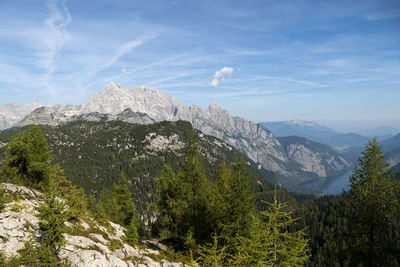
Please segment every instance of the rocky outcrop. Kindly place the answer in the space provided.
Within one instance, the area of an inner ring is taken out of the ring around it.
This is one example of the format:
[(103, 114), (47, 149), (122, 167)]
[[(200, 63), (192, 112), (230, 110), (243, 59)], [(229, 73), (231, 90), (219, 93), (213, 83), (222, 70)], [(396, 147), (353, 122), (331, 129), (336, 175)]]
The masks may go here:
[(130, 123), (143, 124), (150, 124), (156, 122), (147, 115), (148, 114), (138, 112), (134, 112), (129, 108), (128, 108), (117, 114), (104, 114), (97, 112), (85, 113), (81, 113), (81, 106), (64, 106), (66, 107), (58, 106), (53, 106), (51, 107), (41, 107), (35, 110), (26, 116), (19, 122), (15, 124), (16, 127), (20, 127), (33, 124), (40, 125), (48, 125), (55, 126), (66, 123), (74, 121), (113, 121), (117, 120), (126, 122)]
[[(143, 248), (133, 247), (123, 242), (125, 229), (120, 225), (110, 222), (108, 229), (90, 218), (86, 218), (87, 222), (82, 220), (71, 222), (66, 222), (69, 233), (64, 233), (65, 243), (58, 256), (60, 260), (73, 266), (102, 266), (109, 267), (152, 266), (156, 267), (167, 266), (182, 266), (183, 264), (169, 261), (165, 259), (159, 260), (154, 260), (152, 255), (159, 255), (161, 249), (168, 249), (165, 245), (156, 246), (152, 245), (151, 248)], [(38, 240), (40, 236), (39, 227), (39, 220), (37, 217), (37, 208), (43, 200), (43, 196), (40, 192), (12, 184), (2, 183), (0, 188), (4, 190), (4, 198), (9, 200), (0, 214), (0, 251), (5, 258), (18, 257), (19, 255), (18, 251), (24, 248), (26, 242), (31, 239)], [(143, 241), (143, 244), (158, 244), (158, 241)], [(76, 232), (80, 234), (73, 234)]]

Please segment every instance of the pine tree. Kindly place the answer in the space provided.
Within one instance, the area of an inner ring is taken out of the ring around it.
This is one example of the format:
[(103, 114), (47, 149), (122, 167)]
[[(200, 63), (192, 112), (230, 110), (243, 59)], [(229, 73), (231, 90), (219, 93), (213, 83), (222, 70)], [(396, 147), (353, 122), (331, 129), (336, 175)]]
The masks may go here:
[(10, 141), (6, 148), (6, 157), (2, 165), (0, 172), (4, 180), (9, 181), (19, 181), (29, 186), (38, 186), (39, 183), (45, 185), (48, 181), (50, 173), (50, 154), (48, 150), (48, 145), (44, 135), (37, 126), (30, 126), (30, 128), (20, 132)]
[(221, 245), (221, 244), (218, 239), (220, 238), (215, 232), (212, 238), (212, 242), (205, 245), (199, 247), (198, 252), (199, 256), (198, 261), (202, 263), (200, 264), (203, 266), (217, 267), (226, 266), (226, 261), (227, 255), (226, 250), (226, 246)]
[(200, 155), (200, 147), (196, 138), (195, 132), (192, 133), (184, 149), (185, 153), (181, 168), (177, 176), (168, 165), (161, 173), (156, 182), (158, 191), (157, 206), (160, 213), (161, 228), (161, 234), (163, 238), (178, 238), (183, 244), (186, 239), (187, 243), (197, 242), (204, 243), (208, 241), (211, 236), (212, 231), (211, 222), (211, 202), (212, 195), (210, 183), (207, 180)]
[(253, 220), (255, 227), (251, 234), (251, 238), (241, 237), (239, 239), (240, 243), (237, 254), (234, 258), (234, 263), (243, 266), (304, 266), (309, 258), (308, 240), (305, 237), (304, 231), (300, 231), (290, 232), (289, 229), (295, 221), (292, 217), (290, 212), (285, 211), (287, 206), (278, 202), (276, 198), (276, 188), (274, 194), (274, 203), (270, 204), (270, 208), (260, 213), (266, 222), (260, 221), (259, 219)]
[(222, 163), (219, 170), (216, 182), (215, 191), (215, 201), (212, 211), (215, 218), (216, 229), (218, 230), (227, 246), (230, 253), (234, 253), (236, 246), (236, 239), (239, 237), (250, 237), (251, 228), (253, 227), (253, 220), (256, 213), (255, 198), (249, 183), (249, 177), (245, 171), (243, 157), (238, 156), (232, 168), (224, 162)]
[(351, 239), (349, 242), (351, 255), (351, 264), (355, 266), (361, 264), (364, 266), (379, 266), (390, 265), (394, 259), (393, 254), (396, 240), (392, 240), (392, 228), (393, 220), (398, 210), (398, 202), (397, 195), (399, 191), (399, 183), (394, 177), (394, 173), (389, 170), (389, 164), (385, 161), (383, 153), (375, 137), (367, 145), (359, 160), (359, 164), (355, 169), (350, 179), (351, 187), (351, 191), (347, 196), (348, 200), (353, 206), (352, 214), (349, 214), (350, 219)]
[(181, 222), (185, 211), (188, 207), (188, 203), (186, 202), (177, 185), (178, 182), (175, 174), (170, 166), (166, 165), (155, 182), (158, 194), (156, 197), (157, 201), (155, 209), (159, 214), (159, 218), (160, 236), (162, 239), (173, 238), (178, 238), (180, 235), (179, 229), (183, 228), (182, 227)]
[(200, 155), (200, 147), (197, 138), (196, 133), (193, 131), (185, 147), (185, 154), (181, 170), (178, 174), (178, 186), (180, 189), (181, 195), (188, 204), (189, 208), (185, 210), (184, 216), (186, 217), (187, 225), (184, 226), (185, 230), (186, 235), (190, 229), (193, 233), (195, 240), (200, 242), (205, 242), (209, 240), (212, 232), (210, 219), (211, 193), (211, 188), (206, 176)]
[(65, 221), (70, 218), (70, 213), (68, 207), (63, 199), (59, 198), (59, 193), (57, 190), (56, 182), (54, 179), (50, 179), (46, 188), (45, 195), (45, 201), (38, 207), (39, 227), (41, 235), (40, 244), (37, 251), (39, 262), (45, 266), (52, 266), (52, 263), (57, 262), (57, 254), (64, 244), (64, 239), (63, 234), (66, 230)]
[(77, 218), (86, 215), (88, 212), (87, 198), (82, 187), (78, 189), (70, 180), (68, 180), (64, 174), (64, 171), (57, 162), (51, 169), (51, 179), (54, 179), (57, 190), (58, 196), (67, 201), (67, 205), (68, 205), (71, 217)]
[(125, 174), (122, 172), (119, 177), (118, 181), (112, 185), (111, 189), (106, 189), (102, 191), (99, 201), (96, 207), (98, 214), (106, 219), (122, 225), (128, 228), (126, 232), (126, 237), (132, 245), (136, 240), (137, 242), (138, 235), (137, 231), (139, 222), (137, 215), (135, 206), (130, 189), (130, 184)]

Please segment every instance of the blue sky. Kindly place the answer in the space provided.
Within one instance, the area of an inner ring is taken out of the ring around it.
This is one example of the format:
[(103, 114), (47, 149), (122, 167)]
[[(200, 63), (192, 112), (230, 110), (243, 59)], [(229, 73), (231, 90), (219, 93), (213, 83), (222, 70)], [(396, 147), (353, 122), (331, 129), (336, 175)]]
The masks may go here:
[(272, 121), (293, 119), (314, 120), (343, 131), (386, 125), (400, 128), (400, 1), (381, 0), (373, 1), (233, 1), (131, 1), (127, 0), (79, 1), (0, 0), (0, 106), (9, 102), (28, 103), (38, 99), (45, 104), (81, 104), (112, 81), (122, 86), (143, 85), (166, 92), (187, 104), (194, 104), (204, 107), (214, 102), (236, 115), (255, 121)]

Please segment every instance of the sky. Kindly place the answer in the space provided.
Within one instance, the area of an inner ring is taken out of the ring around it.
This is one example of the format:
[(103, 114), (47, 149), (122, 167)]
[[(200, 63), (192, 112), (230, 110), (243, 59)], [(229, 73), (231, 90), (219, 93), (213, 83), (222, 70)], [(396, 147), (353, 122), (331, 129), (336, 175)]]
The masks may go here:
[(163, 91), (189, 105), (193, 104), (204, 107), (214, 102), (235, 115), (257, 122), (297, 119), (316, 121), (342, 131), (388, 126), (400, 129), (400, 0), (306, 1), (295, 0), (207, 1), (99, 0), (95, 1), (67, 0), (0, 0), (0, 106), (10, 102), (22, 104), (39, 100), (44, 104), (82, 104), (112, 81), (123, 87), (145, 85), (150, 88)]

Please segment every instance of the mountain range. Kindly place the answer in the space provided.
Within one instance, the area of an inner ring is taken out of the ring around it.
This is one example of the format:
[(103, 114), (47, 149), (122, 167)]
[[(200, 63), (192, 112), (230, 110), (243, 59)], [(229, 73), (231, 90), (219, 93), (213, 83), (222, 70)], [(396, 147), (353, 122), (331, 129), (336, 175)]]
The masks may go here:
[(329, 155), (329, 160), (320, 160), (321, 153), (313, 148), (314, 143), (296, 143), (297, 152), (292, 154), (288, 153), (287, 145), (283, 146), (270, 130), (264, 126), (229, 114), (230, 113), (213, 103), (204, 109), (194, 105), (188, 106), (176, 99), (162, 92), (150, 89), (143, 86), (135, 87), (121, 87), (112, 82), (97, 94), (92, 97), (83, 105), (54, 105), (37, 109), (26, 116), (14, 126), (21, 126), (29, 124), (38, 124), (57, 125), (80, 119), (102, 116), (116, 119), (123, 112), (139, 112), (148, 116), (147, 121), (175, 121), (182, 120), (190, 122), (194, 128), (204, 133), (218, 138), (235, 147), (253, 161), (258, 163), (260, 168), (278, 173), (279, 175), (287, 178), (282, 180), (283, 185), (295, 191), (297, 185), (308, 180), (318, 178), (325, 178), (334, 173), (338, 173), (349, 168), (351, 164), (333, 150), (329, 150), (324, 156)]
[(28, 114), (33, 110), (43, 105), (39, 101), (35, 101), (34, 103), (28, 104), (19, 105), (11, 102), (5, 105), (0, 107), (0, 130), (3, 130), (12, 127), (15, 123), (19, 122), (22, 118)]
[(314, 122), (298, 120), (289, 120), (291, 121), (268, 122), (263, 122), (262, 124), (270, 129), (277, 137), (296, 136), (304, 137), (310, 140), (325, 144), (329, 146), (349, 161), (356, 165), (359, 156), (370, 139), (374, 137), (377, 137), (388, 160), (392, 167), (400, 163), (400, 154), (399, 150), (400, 146), (400, 131), (394, 128), (388, 127), (381, 127), (364, 131), (365, 135), (361, 135), (357, 133), (340, 133), (332, 129)]

